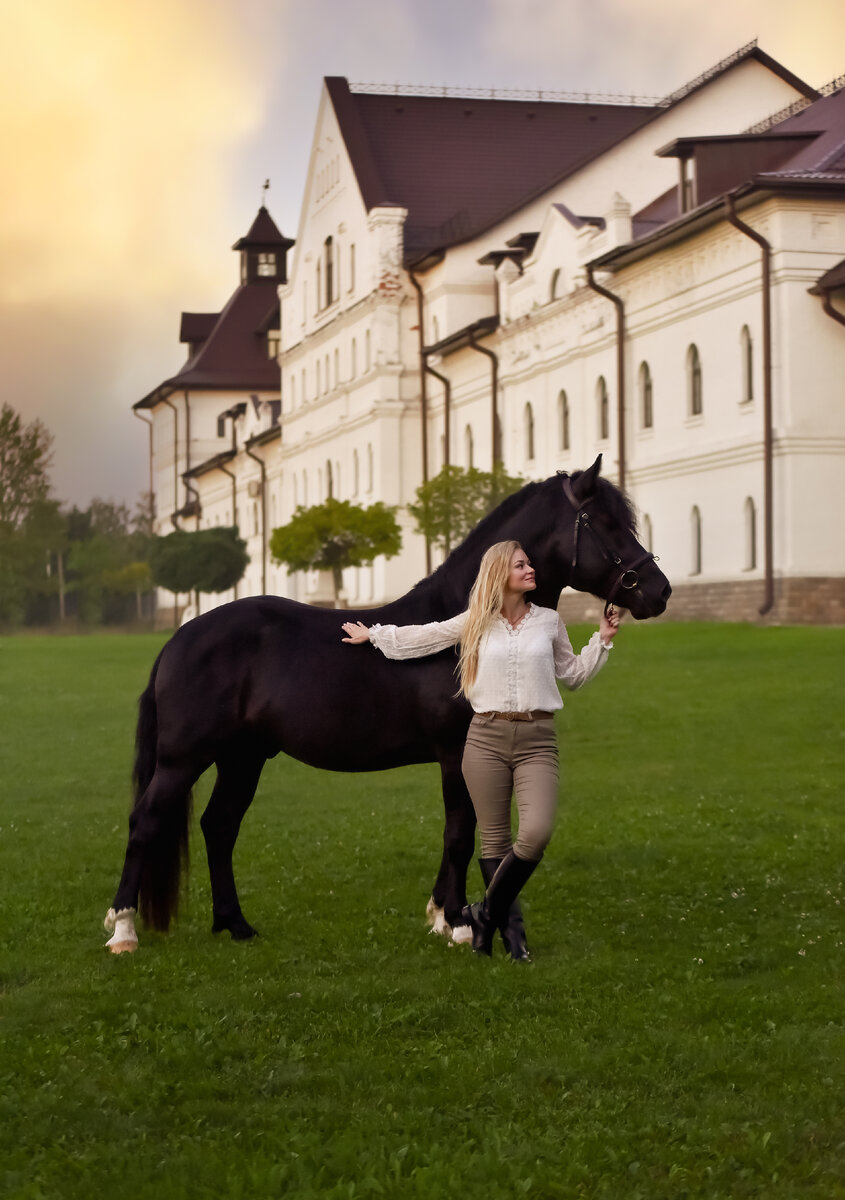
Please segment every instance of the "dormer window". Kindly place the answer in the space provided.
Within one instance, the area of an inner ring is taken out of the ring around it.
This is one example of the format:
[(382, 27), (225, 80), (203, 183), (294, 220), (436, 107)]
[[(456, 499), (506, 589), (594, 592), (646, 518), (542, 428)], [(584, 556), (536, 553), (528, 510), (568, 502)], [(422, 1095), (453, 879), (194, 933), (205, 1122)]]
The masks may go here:
[(280, 352), (280, 347), (281, 335), (279, 330), (270, 330), (267, 335), (267, 339), (268, 357), (272, 360), (276, 360)]
[(261, 252), (257, 254), (257, 275), (260, 277), (275, 277), (277, 272), (277, 257), (275, 253), (267, 252)]

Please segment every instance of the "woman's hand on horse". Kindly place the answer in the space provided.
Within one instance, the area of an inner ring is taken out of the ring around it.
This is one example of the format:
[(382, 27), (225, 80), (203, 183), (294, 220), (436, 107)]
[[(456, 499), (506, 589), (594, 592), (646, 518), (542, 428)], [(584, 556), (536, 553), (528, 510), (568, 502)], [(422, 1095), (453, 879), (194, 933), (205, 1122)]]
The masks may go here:
[(618, 631), (620, 621), (619, 612), (615, 609), (611, 609), (609, 614), (602, 614), (599, 630), (601, 640), (606, 644), (610, 644)]
[(342, 625), (343, 630), (349, 635), (341, 640), (351, 644), (360, 644), (369, 641), (369, 628), (359, 621), (357, 622), (347, 622)]

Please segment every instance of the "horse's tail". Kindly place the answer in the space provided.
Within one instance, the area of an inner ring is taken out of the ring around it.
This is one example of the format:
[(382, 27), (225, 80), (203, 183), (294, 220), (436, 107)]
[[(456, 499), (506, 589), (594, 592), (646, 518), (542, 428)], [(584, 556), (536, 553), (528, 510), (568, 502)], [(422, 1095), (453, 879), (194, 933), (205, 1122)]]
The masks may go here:
[[(188, 863), (188, 841), (192, 794), (190, 787), (184, 793), (158, 798), (152, 836), (143, 843), (139, 890), (139, 910), (145, 925), (166, 932), (178, 909), (181, 873)], [(158, 716), (155, 692), (156, 678), (161, 658), (161, 653), (153, 666), (148, 686), (140, 698), (133, 775), (134, 810), (138, 809), (153, 778), (157, 764)]]

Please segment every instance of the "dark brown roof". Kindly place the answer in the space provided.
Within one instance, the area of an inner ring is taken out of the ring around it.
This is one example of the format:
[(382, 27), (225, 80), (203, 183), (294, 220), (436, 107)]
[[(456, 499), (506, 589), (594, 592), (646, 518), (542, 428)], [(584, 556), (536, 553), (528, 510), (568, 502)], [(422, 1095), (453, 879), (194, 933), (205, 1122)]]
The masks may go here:
[(813, 294), (819, 294), (823, 292), (837, 290), (845, 288), (845, 258), (826, 272), (819, 278), (814, 286), (809, 291)]
[(645, 122), (654, 111), (654, 106), (383, 95), (351, 92), (345, 79), (336, 77), (325, 80), (367, 209), (383, 205), (404, 205), (409, 211), (405, 229), (405, 258), (410, 264), (435, 249), (468, 240), (564, 177), (579, 165), (607, 149)]
[(265, 206), (261, 206), (247, 234), (236, 242), (232, 248), (238, 250), (249, 248), (259, 249), (264, 248), (272, 249), (278, 247), (288, 249), (294, 244), (293, 240), (283, 237)]
[(181, 316), (180, 335), (180, 343), (194, 343), (206, 340), (213, 329), (219, 317), (219, 313), (193, 313), (183, 312)]
[(263, 284), (246, 284), (238, 288), (217, 318), (209, 336), (175, 376), (166, 380), (133, 407), (148, 408), (157, 402), (162, 391), (170, 392), (180, 389), (280, 390), (280, 373), (278, 363), (268, 356), (266, 333), (260, 331), (271, 326), (278, 301), (274, 290)]

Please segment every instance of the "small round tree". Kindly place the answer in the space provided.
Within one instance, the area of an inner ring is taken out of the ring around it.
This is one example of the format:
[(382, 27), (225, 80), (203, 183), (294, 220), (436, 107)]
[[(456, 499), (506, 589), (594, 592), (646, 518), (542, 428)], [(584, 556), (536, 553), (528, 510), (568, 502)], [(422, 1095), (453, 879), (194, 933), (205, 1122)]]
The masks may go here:
[(439, 473), (416, 490), (417, 502), (408, 505), (408, 511), (415, 520), (417, 529), (428, 541), (448, 554), (454, 545), (464, 539), (477, 523), (508, 496), (522, 487), (527, 481), (519, 476), (510, 476), (500, 462), (491, 473), (474, 468), (465, 469), (454, 465), (444, 466)]
[(306, 508), (299, 505), (289, 523), (273, 530), (269, 544), (273, 558), (294, 570), (319, 569), (332, 571), (335, 607), (338, 603), (344, 568), (371, 564), (377, 556), (394, 557), (401, 550), (401, 530), (395, 517), (395, 509), (378, 502), (366, 507), (331, 498), (322, 504)]
[(181, 593), (219, 593), (233, 587), (242, 578), (249, 561), (246, 545), (235, 527), (215, 527), (194, 532), (177, 530), (165, 536), (153, 539), (150, 554), (150, 566), (153, 582), (177, 595)]

